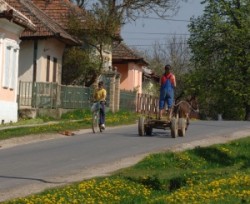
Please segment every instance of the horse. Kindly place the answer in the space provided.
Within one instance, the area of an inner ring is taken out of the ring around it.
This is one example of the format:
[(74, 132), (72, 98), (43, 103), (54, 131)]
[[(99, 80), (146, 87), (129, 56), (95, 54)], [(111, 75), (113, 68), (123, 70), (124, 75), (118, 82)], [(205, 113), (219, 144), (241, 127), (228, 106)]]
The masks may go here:
[(198, 113), (199, 112), (199, 108), (198, 103), (196, 96), (192, 96), (188, 97), (184, 100), (176, 99), (173, 108), (172, 117), (178, 118), (182, 118), (186, 119), (186, 129), (185, 127), (186, 131), (190, 123), (190, 113), (192, 112), (194, 112)]

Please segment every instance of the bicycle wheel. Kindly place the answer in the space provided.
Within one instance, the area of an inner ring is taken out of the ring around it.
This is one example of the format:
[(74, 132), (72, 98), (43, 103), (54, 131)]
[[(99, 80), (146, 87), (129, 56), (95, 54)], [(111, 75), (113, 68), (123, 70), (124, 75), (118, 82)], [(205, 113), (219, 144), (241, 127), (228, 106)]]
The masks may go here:
[(96, 111), (95, 111), (92, 116), (92, 127), (93, 133), (95, 133), (99, 131), (100, 130), (99, 127), (99, 113)]

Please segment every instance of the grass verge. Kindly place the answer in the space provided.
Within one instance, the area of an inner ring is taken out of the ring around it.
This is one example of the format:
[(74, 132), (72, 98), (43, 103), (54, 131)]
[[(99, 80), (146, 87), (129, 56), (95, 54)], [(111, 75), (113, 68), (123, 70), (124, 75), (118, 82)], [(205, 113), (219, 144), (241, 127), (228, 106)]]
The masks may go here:
[[(7, 129), (0, 130), (0, 140), (7, 139), (15, 137), (19, 137), (34, 134), (55, 133), (67, 130), (77, 130), (82, 129), (91, 128), (91, 112), (88, 110), (81, 109), (83, 110), (76, 110), (62, 115), (61, 120), (54, 120), (51, 118), (41, 118), (26, 120), (20, 120), (18, 123), (1, 126)], [(138, 116), (135, 113), (126, 111), (121, 111), (113, 113), (110, 112), (106, 113), (106, 125), (111, 126), (129, 124), (134, 124)]]
[(250, 137), (234, 141), (225, 144), (215, 145), (208, 147), (200, 147), (190, 150), (176, 153), (170, 152), (149, 155), (139, 163), (131, 167), (117, 171), (111, 176), (91, 179), (58, 188), (49, 189), (39, 194), (4, 202), (4, 204), (38, 204), (42, 203), (65, 204), (71, 203), (76, 204), (85, 203), (89, 204), (100, 203), (122, 203), (126, 204), (133, 203), (153, 203), (157, 204), (166, 203), (188, 203), (192, 204), (199, 203), (208, 203), (212, 204), (227, 203), (250, 203)]

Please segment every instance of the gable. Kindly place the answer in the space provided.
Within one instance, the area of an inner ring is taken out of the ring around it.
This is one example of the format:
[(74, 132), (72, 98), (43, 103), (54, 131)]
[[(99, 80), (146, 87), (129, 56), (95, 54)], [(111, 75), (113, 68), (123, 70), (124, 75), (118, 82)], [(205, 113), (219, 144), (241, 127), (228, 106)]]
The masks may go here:
[(33, 5), (33, 1), (27, 0), (5, 0), (7, 3), (17, 10), (18, 10), (30, 19), (36, 26), (36, 30), (37, 31), (33, 32), (26, 30), (22, 33), (21, 38), (22, 39), (42, 38), (46, 38), (53, 37), (58, 39), (69, 45), (76, 45), (80, 43), (80, 42), (68, 33), (57, 23), (44, 12), (34, 4)]

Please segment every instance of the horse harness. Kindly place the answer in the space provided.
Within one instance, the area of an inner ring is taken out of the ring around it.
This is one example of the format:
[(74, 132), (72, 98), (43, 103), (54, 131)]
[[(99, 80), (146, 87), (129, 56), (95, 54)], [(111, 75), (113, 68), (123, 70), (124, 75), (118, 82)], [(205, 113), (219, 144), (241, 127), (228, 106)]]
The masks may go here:
[(199, 109), (197, 108), (196, 110), (188, 101), (184, 101), (182, 100), (180, 101), (176, 104), (174, 104), (175, 108), (176, 106), (178, 111), (179, 107), (179, 106), (181, 103), (185, 103), (189, 105), (188, 106), (192, 109), (191, 110), (197, 113), (198, 111), (199, 113)]

